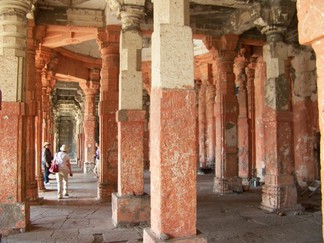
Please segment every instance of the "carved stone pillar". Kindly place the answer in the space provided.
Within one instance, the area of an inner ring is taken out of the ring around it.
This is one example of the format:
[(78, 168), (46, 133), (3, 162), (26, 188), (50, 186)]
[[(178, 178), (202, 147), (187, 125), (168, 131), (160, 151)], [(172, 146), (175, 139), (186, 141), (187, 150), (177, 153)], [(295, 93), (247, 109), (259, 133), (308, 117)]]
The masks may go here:
[[(0, 7), (0, 27), (2, 36), (0, 39), (0, 61), (2, 68), (0, 84), (2, 92), (2, 106), (0, 112), (0, 151), (1, 165), (3, 169), (0, 170), (1, 183), (0, 190), (0, 231), (2, 235), (6, 236), (7, 234), (26, 230), (28, 226), (30, 218), (30, 211), (29, 200), (26, 199), (26, 186), (27, 166), (31, 166), (32, 161), (26, 161), (33, 157), (26, 154), (26, 135), (27, 124), (31, 125), (30, 123), (33, 118), (34, 110), (29, 111), (28, 108), (34, 105), (33, 88), (31, 83), (26, 84), (26, 50), (27, 22), (26, 15), (30, 7), (27, 1), (11, 0), (13, 1), (2, 1)], [(32, 184), (32, 178), (28, 178), (30, 197), (37, 197)], [(28, 104), (24, 103), (24, 98), (26, 94), (28, 98)], [(31, 115), (26, 123), (25, 116)], [(32, 77), (28, 77), (30, 83)], [(26, 91), (26, 85), (29, 87)]]
[(140, 1), (136, 0), (134, 1), (127, 1), (127, 5), (122, 5), (120, 11), (120, 15), (122, 23), (122, 28), (120, 38), (120, 62), (119, 85), (119, 109), (116, 117), (118, 124), (118, 193), (112, 193), (112, 218), (114, 225), (119, 226), (130, 224), (148, 223), (150, 212), (149, 199), (148, 195), (144, 195), (144, 165), (143, 150), (144, 134), (145, 110), (143, 110), (143, 94), (142, 73), (141, 69), (142, 63), (141, 53), (142, 47), (142, 37), (139, 28), (140, 21), (144, 13), (144, 8), (145, 0)]
[[(154, 32), (152, 36), (152, 73), (150, 134), (151, 182), (151, 227), (144, 229), (144, 237), (143, 242), (161, 242), (160, 238), (163, 234), (168, 236), (174, 242), (206, 242), (202, 235), (197, 235), (196, 222), (196, 163), (197, 159), (196, 142), (196, 100), (194, 87), (193, 66), (193, 50), (192, 33), (189, 24), (189, 0), (154, 0)], [(177, 49), (177, 55), (173, 54)]]
[(265, 112), (263, 118), (265, 129), (264, 139), (265, 143), (265, 157), (266, 167), (265, 184), (262, 190), (262, 199), (261, 208), (268, 211), (283, 210), (287, 211), (295, 209), (297, 205), (297, 193), (293, 175), (292, 124), (291, 99), (291, 85), (286, 73), (285, 63), (288, 57), (288, 47), (283, 41), (281, 32), (278, 28), (277, 32), (272, 30), (267, 32), (267, 42), (263, 48), (263, 54), (266, 64), (267, 79), (264, 86), (265, 94), (264, 98), (265, 104), (264, 110)]
[(215, 107), (216, 139), (216, 158), (215, 175), (214, 192), (222, 195), (226, 193), (231, 192), (228, 187), (228, 183), (230, 178), (238, 175), (237, 144), (237, 121), (238, 109), (237, 100), (235, 96), (235, 85), (234, 81), (235, 79), (233, 71), (233, 63), (236, 55), (235, 50), (238, 38), (236, 35), (224, 35), (216, 45), (218, 49), (217, 66), (216, 88)]
[(118, 139), (117, 141), (118, 132), (116, 118), (116, 113), (118, 109), (118, 85), (119, 63), (119, 48), (120, 26), (111, 26), (113, 25), (105, 27), (107, 28), (99, 30), (97, 42), (98, 42), (100, 48), (102, 59), (102, 63), (100, 87), (99, 120), (100, 127), (99, 132), (100, 130), (100, 156), (101, 170), (99, 184), (98, 198), (103, 201), (107, 201), (111, 199), (112, 192), (117, 191), (118, 161), (117, 157)]
[(27, 53), (26, 58), (27, 68), (26, 91), (26, 106), (27, 110), (26, 115), (26, 183), (27, 189), (26, 194), (27, 200), (33, 201), (37, 201), (38, 197), (37, 183), (35, 177), (35, 118), (37, 113), (36, 94), (36, 88), (35, 55), (35, 48), (33, 36), (34, 26), (35, 24), (33, 19), (28, 19), (27, 40)]
[[(324, 2), (320, 0), (301, 1), (299, 0), (297, 2), (297, 12), (299, 23), (298, 22), (299, 43), (306, 45), (311, 45), (316, 53), (317, 81), (318, 95), (319, 117), (319, 124), (321, 135), (322, 133), (321, 140), (320, 150), (321, 152), (321, 181), (324, 182), (324, 159), (323, 155), (324, 147), (324, 115), (322, 111), (324, 110), (324, 41), (323, 28), (319, 28), (319, 26), (323, 26), (324, 22)], [(321, 188), (322, 194), (324, 191), (324, 183), (321, 183)], [(324, 208), (324, 199), (322, 195), (322, 208)], [(324, 232), (324, 224), (322, 224), (322, 232)], [(322, 220), (324, 223), (324, 214), (322, 214)]]
[(250, 138), (249, 134), (248, 113), (248, 104), (247, 89), (246, 85), (247, 81), (245, 70), (247, 63), (245, 56), (244, 57), (245, 50), (242, 48), (239, 53), (239, 55), (235, 58), (234, 63), (234, 70), (236, 78), (235, 82), (238, 87), (238, 92), (237, 96), (239, 113), (238, 118), (237, 124), (238, 128), (238, 174), (242, 179), (242, 184), (247, 186), (249, 183), (249, 171), (251, 170), (249, 160), (249, 142)]
[(206, 154), (206, 81), (202, 81), (200, 85), (198, 96), (198, 136), (199, 156), (199, 167), (201, 168), (205, 168), (207, 167)]
[(249, 177), (254, 177), (256, 176), (255, 172), (256, 164), (256, 142), (255, 135), (256, 137), (255, 128), (255, 95), (254, 86), (256, 62), (256, 57), (251, 57), (248, 65), (245, 70), (246, 75), (247, 79), (247, 99), (248, 105), (247, 103), (248, 111), (248, 122), (249, 128), (248, 132), (249, 136), (249, 145), (248, 143), (249, 151)]
[(210, 81), (209, 81), (207, 86), (206, 99), (206, 116), (207, 136), (207, 167), (212, 168), (216, 167), (215, 166), (215, 140), (216, 136), (215, 131), (215, 118), (214, 109), (215, 101), (216, 89), (214, 84)]
[(83, 146), (84, 154), (84, 168), (83, 166), (84, 173), (88, 173), (90, 170), (90, 164), (88, 163), (93, 163), (96, 150), (95, 143), (96, 143), (95, 138), (96, 120), (95, 113), (96, 109), (96, 105), (95, 98), (99, 88), (100, 82), (92, 80), (84, 83), (80, 83), (80, 86), (84, 93), (85, 97), (85, 104), (83, 124), (84, 138), (84, 148)]
[(43, 114), (42, 105), (42, 74), (46, 64), (50, 61), (50, 53), (51, 53), (50, 49), (40, 46), (36, 51), (35, 61), (36, 73), (36, 80), (35, 84), (36, 88), (37, 113), (35, 121), (35, 157), (36, 169), (35, 169), (37, 185), (39, 191), (45, 191), (44, 181), (43, 177), (42, 168), (42, 151), (43, 147), (42, 138), (42, 119)]

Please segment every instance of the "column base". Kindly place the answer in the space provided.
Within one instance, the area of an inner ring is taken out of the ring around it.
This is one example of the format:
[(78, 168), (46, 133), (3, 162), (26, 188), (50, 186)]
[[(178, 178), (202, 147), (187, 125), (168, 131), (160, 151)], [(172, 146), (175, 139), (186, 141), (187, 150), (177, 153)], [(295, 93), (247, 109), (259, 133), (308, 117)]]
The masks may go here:
[(199, 232), (197, 232), (197, 235), (189, 237), (178, 238), (166, 239), (161, 239), (164, 237), (158, 237), (152, 232), (150, 228), (146, 228), (144, 229), (143, 242), (146, 243), (158, 243), (163, 242), (182, 243), (207, 243), (207, 237), (206, 237), (202, 234)]
[(98, 188), (98, 200), (101, 202), (111, 202), (111, 196), (114, 191), (114, 189), (110, 184), (106, 183), (99, 183)]
[(28, 228), (28, 224), (27, 222), (29, 219), (29, 204), (23, 203), (15, 203), (11, 204), (0, 204), (0, 232), (3, 236), (7, 236), (10, 234), (21, 233), (25, 232)]
[(95, 163), (94, 162), (86, 161), (88, 162), (84, 162), (84, 166), (83, 170), (85, 174), (93, 173), (93, 170), (95, 166)]
[(216, 178), (215, 176), (214, 181), (214, 183), (213, 192), (221, 195), (232, 193), (231, 189), (230, 191), (229, 188), (229, 184), (227, 179), (223, 178)]
[(150, 220), (150, 195), (146, 194), (139, 196), (120, 196), (116, 193), (112, 193), (112, 219), (114, 226), (119, 227), (125, 227), (130, 225), (134, 226), (140, 224), (149, 224)]
[(276, 212), (280, 212), (288, 214), (301, 211), (304, 211), (304, 209), (301, 205), (297, 204), (297, 191), (295, 186), (293, 185), (284, 185), (280, 186), (270, 185), (266, 185), (262, 187), (262, 201), (260, 207), (260, 209), (262, 209), (266, 211), (276, 213)]

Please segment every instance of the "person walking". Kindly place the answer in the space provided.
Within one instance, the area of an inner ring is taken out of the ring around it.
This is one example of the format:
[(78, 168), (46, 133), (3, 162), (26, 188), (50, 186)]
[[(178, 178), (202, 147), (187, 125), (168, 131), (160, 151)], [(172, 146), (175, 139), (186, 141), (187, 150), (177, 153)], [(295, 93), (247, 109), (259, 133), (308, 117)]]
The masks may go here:
[(59, 165), (59, 171), (56, 175), (57, 187), (58, 199), (63, 199), (63, 195), (65, 196), (69, 196), (68, 189), (68, 175), (73, 176), (73, 175), (70, 162), (70, 158), (68, 153), (68, 149), (67, 145), (63, 144), (60, 149), (60, 152), (56, 153), (54, 158), (55, 162), (55, 163)]
[(95, 145), (96, 147), (96, 152), (94, 156), (95, 162), (95, 166), (93, 171), (96, 177), (99, 178), (100, 176), (100, 147), (98, 142), (97, 141)]
[(42, 157), (42, 164), (44, 171), (44, 181), (45, 185), (51, 184), (49, 182), (49, 173), (50, 175), (49, 169), (51, 165), (52, 155), (52, 154), (49, 148), (49, 145), (52, 145), (48, 142), (46, 142), (43, 144)]

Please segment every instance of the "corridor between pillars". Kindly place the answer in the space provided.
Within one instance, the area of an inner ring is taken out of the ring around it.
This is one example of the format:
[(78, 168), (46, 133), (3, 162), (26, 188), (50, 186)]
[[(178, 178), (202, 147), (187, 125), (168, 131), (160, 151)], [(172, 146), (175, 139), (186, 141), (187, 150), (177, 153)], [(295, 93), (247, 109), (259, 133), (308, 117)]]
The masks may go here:
[[(324, 134), (324, 128), (323, 130), (324, 122), (324, 115), (322, 111), (324, 110), (324, 36), (323, 32), (324, 20), (324, 16), (319, 13), (324, 12), (324, 2), (321, 0), (315, 0), (305, 1), (297, 0), (297, 13), (299, 22), (298, 26), (299, 40), (300, 44), (308, 45), (312, 45), (313, 48), (316, 54), (316, 63), (318, 79), (317, 80), (318, 93), (319, 115), (319, 125), (321, 134), (323, 134)], [(321, 156), (320, 160), (321, 164), (321, 181), (324, 182), (324, 167), (323, 152), (324, 136), (322, 135), (321, 138)], [(321, 183), (321, 188), (322, 194), (324, 191), (324, 183)], [(324, 207), (324, 199), (322, 196), (322, 210)], [(324, 214), (322, 214), (322, 222), (324, 222)], [(322, 223), (322, 234), (324, 231), (324, 226)], [(318, 28), (319, 25), (323, 28)]]
[(144, 165), (143, 152), (144, 132), (145, 110), (143, 110), (143, 92), (141, 64), (142, 37), (139, 28), (140, 21), (144, 14), (144, 7), (145, 1), (127, 1), (127, 5), (122, 5), (120, 15), (122, 23), (122, 29), (120, 37), (120, 65), (119, 88), (119, 109), (116, 115), (118, 126), (118, 192), (112, 194), (112, 219), (115, 226), (122, 226), (130, 224), (149, 223), (150, 209), (149, 202), (149, 196), (144, 194)]
[[(162, 242), (166, 239), (171, 238), (173, 242), (206, 242), (202, 235), (197, 235), (196, 224), (197, 220), (196, 169), (197, 154), (196, 147), (196, 100), (194, 86), (192, 33), (189, 25), (189, 0), (154, 0), (154, 31), (152, 37), (152, 75), (150, 135), (151, 188), (151, 228), (144, 229), (144, 237), (143, 242)], [(174, 50), (177, 50), (177, 55), (174, 55)]]

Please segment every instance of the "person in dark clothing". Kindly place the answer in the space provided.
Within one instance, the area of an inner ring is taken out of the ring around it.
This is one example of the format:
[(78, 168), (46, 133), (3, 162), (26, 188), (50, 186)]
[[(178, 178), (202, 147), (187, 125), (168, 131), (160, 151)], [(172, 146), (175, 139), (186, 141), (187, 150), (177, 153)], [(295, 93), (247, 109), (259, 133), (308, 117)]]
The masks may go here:
[(44, 169), (44, 182), (45, 184), (49, 184), (49, 173), (50, 175), (49, 169), (51, 165), (52, 156), (51, 152), (49, 148), (50, 143), (49, 142), (45, 142), (43, 145), (42, 158), (42, 165)]

